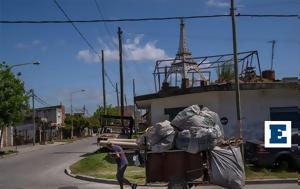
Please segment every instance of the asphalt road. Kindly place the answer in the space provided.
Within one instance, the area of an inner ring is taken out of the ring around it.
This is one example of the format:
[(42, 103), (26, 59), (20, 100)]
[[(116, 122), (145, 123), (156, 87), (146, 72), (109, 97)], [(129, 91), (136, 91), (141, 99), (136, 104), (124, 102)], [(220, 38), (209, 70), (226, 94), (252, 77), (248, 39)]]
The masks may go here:
[[(108, 185), (83, 181), (69, 177), (64, 173), (64, 169), (81, 158), (82, 155), (95, 151), (97, 148), (95, 144), (96, 138), (94, 137), (85, 139), (68, 144), (48, 147), (43, 149), (21, 154), (11, 157), (0, 159), (0, 189), (74, 189), (118, 189), (119, 187), (115, 185)], [(277, 185), (250, 185), (245, 187), (245, 189), (282, 189), (280, 188), (289, 189), (295, 189), (300, 187), (294, 184), (285, 184), (281, 185), (275, 184)], [(221, 189), (221, 187), (213, 186), (197, 187), (197, 189)], [(150, 187), (138, 187), (145, 189)], [(154, 188), (158, 189), (160, 188), (156, 187)]]

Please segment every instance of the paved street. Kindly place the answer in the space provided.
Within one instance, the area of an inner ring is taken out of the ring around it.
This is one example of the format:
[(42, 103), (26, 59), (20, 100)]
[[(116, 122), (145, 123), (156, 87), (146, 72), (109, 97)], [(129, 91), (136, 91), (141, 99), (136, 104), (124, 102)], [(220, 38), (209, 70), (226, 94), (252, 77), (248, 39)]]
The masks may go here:
[[(83, 181), (72, 178), (64, 174), (64, 169), (71, 164), (81, 158), (80, 156), (87, 153), (92, 152), (97, 148), (94, 143), (97, 138), (93, 137), (74, 142), (69, 144), (53, 146), (26, 153), (11, 157), (0, 159), (0, 189), (67, 189), (118, 189), (118, 186), (114, 185), (107, 185)], [(294, 189), (299, 188), (299, 186), (294, 184), (287, 184), (281, 185), (278, 184), (274, 185), (251, 185), (244, 188), (249, 189), (277, 189), (275, 188)], [(213, 186), (197, 187), (198, 189), (221, 189), (221, 187)], [(140, 188), (146, 189), (150, 187), (141, 187)], [(154, 187), (158, 189), (161, 187)]]

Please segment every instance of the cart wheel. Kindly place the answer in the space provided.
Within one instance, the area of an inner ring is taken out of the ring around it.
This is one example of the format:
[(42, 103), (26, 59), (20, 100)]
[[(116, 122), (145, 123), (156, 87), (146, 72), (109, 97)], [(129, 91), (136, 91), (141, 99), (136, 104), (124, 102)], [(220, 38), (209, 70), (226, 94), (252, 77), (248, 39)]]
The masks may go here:
[(189, 189), (189, 187), (187, 183), (184, 179), (180, 178), (170, 178), (168, 185), (168, 189)]

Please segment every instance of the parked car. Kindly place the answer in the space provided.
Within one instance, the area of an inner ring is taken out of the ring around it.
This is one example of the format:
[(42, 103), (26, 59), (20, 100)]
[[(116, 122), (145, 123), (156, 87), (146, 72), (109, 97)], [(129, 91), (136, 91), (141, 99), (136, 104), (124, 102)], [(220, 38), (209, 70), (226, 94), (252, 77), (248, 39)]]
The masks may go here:
[(264, 146), (264, 142), (256, 140), (257, 141), (246, 141), (245, 145), (245, 158), (246, 162), (251, 163), (257, 166), (264, 167), (268, 167), (284, 169), (284, 170), (289, 169), (300, 169), (300, 135), (299, 131), (292, 133), (292, 147), (290, 148), (265, 148)]

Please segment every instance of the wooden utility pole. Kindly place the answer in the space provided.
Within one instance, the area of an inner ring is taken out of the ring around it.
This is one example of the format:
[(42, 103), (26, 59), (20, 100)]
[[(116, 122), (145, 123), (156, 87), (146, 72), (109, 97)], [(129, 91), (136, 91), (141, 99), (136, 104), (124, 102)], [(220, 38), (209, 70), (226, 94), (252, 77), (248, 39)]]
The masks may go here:
[(123, 108), (127, 108), (127, 99), (126, 94), (124, 95), (125, 107)]
[(116, 88), (117, 102), (118, 112), (120, 115), (120, 109), (119, 96), (118, 85), (116, 82)]
[(272, 43), (272, 48), (271, 61), (271, 70), (273, 70), (274, 54), (274, 51), (276, 42), (277, 41), (273, 40), (269, 42)]
[(133, 79), (133, 111), (134, 115), (133, 113), (134, 121), (134, 128), (135, 132), (137, 132), (136, 129), (137, 128), (136, 125), (137, 121), (136, 114), (136, 109), (135, 98), (136, 94), (135, 89), (135, 79)]
[(33, 126), (33, 145), (35, 145), (36, 139), (36, 129), (35, 116), (36, 118), (35, 111), (35, 102), (34, 98), (35, 96), (34, 91), (35, 90), (31, 89), (32, 97), (32, 104), (33, 118), (32, 116), (33, 120), (32, 118)]
[(104, 52), (105, 51), (101, 50), (101, 55), (102, 71), (102, 82), (103, 102), (104, 113), (105, 115), (107, 114), (106, 105), (106, 98), (105, 83), (105, 72), (104, 57)]
[[(231, 0), (231, 7), (230, 11), (231, 15), (232, 25), (233, 45), (234, 66), (235, 78), (235, 89), (236, 99), (237, 125), (238, 125), (240, 138), (243, 139), (243, 132), (241, 114), (240, 94), (239, 76), (238, 71), (238, 66), (237, 49), (237, 45), (236, 32), (235, 13), (234, 0)], [(241, 147), (242, 154), (244, 154), (243, 151), (243, 144)]]
[(122, 54), (122, 32), (120, 27), (118, 27), (118, 32), (119, 48), (119, 59), (120, 75), (120, 87), (121, 95), (120, 93), (121, 100), (120, 98), (121, 102), (121, 123), (123, 127), (124, 125), (124, 118), (123, 120), (124, 112), (124, 94), (123, 77), (123, 71)]

